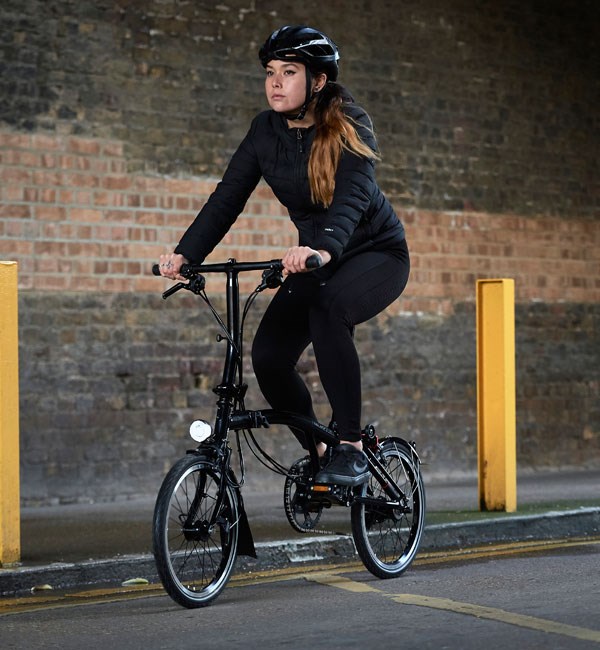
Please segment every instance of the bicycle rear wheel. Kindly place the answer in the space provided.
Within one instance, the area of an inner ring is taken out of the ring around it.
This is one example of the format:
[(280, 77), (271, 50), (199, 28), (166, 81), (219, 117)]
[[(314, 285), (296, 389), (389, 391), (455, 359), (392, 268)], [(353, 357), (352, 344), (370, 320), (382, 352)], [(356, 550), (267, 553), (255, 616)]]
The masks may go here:
[(366, 568), (374, 575), (381, 578), (396, 577), (406, 570), (416, 555), (420, 543), (425, 521), (425, 492), (418, 459), (413, 449), (403, 440), (396, 438), (384, 441), (378, 455), (379, 459), (405, 496), (405, 502), (398, 507), (387, 506), (388, 497), (379, 483), (373, 476), (360, 490), (359, 496), (368, 497), (368, 503), (358, 501), (352, 505), (351, 516), (352, 532), (358, 553)]
[[(208, 605), (218, 596), (227, 584), (235, 562), (238, 540), (238, 501), (236, 492), (227, 481), (221, 481), (221, 471), (212, 461), (197, 455), (189, 455), (179, 460), (171, 469), (165, 478), (157, 497), (153, 521), (153, 550), (158, 573), (164, 588), (174, 601), (187, 608), (195, 608)], [(222, 499), (218, 498), (223, 489)]]

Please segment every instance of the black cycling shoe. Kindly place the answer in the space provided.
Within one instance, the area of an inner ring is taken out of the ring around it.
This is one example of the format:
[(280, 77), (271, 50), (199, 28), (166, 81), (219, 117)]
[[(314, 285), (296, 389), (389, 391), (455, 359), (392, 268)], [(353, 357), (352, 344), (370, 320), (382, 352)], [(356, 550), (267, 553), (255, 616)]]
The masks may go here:
[(355, 487), (368, 481), (370, 474), (366, 457), (363, 452), (357, 449), (352, 444), (341, 444), (333, 449), (333, 458), (315, 477), (315, 482)]

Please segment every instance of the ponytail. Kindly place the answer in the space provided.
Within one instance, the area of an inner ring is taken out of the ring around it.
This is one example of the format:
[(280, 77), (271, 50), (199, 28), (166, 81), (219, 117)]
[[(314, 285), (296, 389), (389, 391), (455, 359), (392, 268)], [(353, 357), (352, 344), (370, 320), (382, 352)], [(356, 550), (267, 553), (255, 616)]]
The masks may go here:
[(344, 112), (342, 108), (343, 102), (353, 102), (352, 98), (340, 84), (328, 82), (318, 96), (315, 108), (315, 116), (316, 128), (314, 141), (312, 145), (308, 166), (308, 173), (312, 201), (328, 208), (332, 201), (335, 187), (335, 175), (343, 149), (368, 159), (379, 159), (379, 154), (362, 141), (352, 120)]

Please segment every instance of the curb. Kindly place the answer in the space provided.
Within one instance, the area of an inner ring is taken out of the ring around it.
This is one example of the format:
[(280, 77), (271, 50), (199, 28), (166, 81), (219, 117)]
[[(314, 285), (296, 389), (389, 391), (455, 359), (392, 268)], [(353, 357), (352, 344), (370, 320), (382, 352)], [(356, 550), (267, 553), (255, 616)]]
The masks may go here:
[(425, 528), (420, 550), (440, 550), (448, 548), (460, 548), (499, 542), (558, 539), (590, 536), (600, 534), (600, 507), (583, 507), (575, 510), (548, 512), (542, 514), (509, 516), (493, 520), (481, 520), (459, 523), (452, 523), (433, 525)]
[[(420, 550), (438, 550), (470, 547), (500, 542), (513, 541), (543, 540), (576, 537), (585, 537), (600, 534), (600, 506), (573, 510), (530, 515), (504, 517), (492, 520), (481, 520), (430, 525), (425, 527)], [(71, 589), (110, 583), (120, 583), (131, 578), (143, 578), (154, 584), (158, 580), (154, 560), (151, 554), (119, 556), (113, 558), (75, 563), (57, 563), (41, 566), (20, 566), (0, 570), (0, 596), (21, 596), (30, 593), (34, 586), (49, 584), (55, 589)], [(240, 574), (286, 567), (294, 564), (355, 558), (356, 552), (351, 535), (328, 535), (315, 537), (256, 543), (257, 559), (239, 556), (236, 563), (235, 574)]]

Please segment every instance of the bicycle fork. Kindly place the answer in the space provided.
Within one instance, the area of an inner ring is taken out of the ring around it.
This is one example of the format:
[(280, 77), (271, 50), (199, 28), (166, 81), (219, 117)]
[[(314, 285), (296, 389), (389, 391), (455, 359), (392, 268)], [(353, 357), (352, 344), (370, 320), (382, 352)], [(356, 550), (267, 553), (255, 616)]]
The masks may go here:
[[(409, 500), (404, 492), (396, 483), (383, 464), (369, 446), (377, 442), (373, 426), (370, 426), (365, 429), (365, 444), (363, 446), (363, 450), (368, 459), (371, 473), (377, 481), (389, 499), (385, 504), (387, 507), (400, 508), (407, 512), (411, 512), (407, 504)], [(371, 506), (382, 507), (381, 499), (365, 496), (356, 496), (355, 501)], [(417, 458), (417, 464), (420, 464), (418, 457)]]

